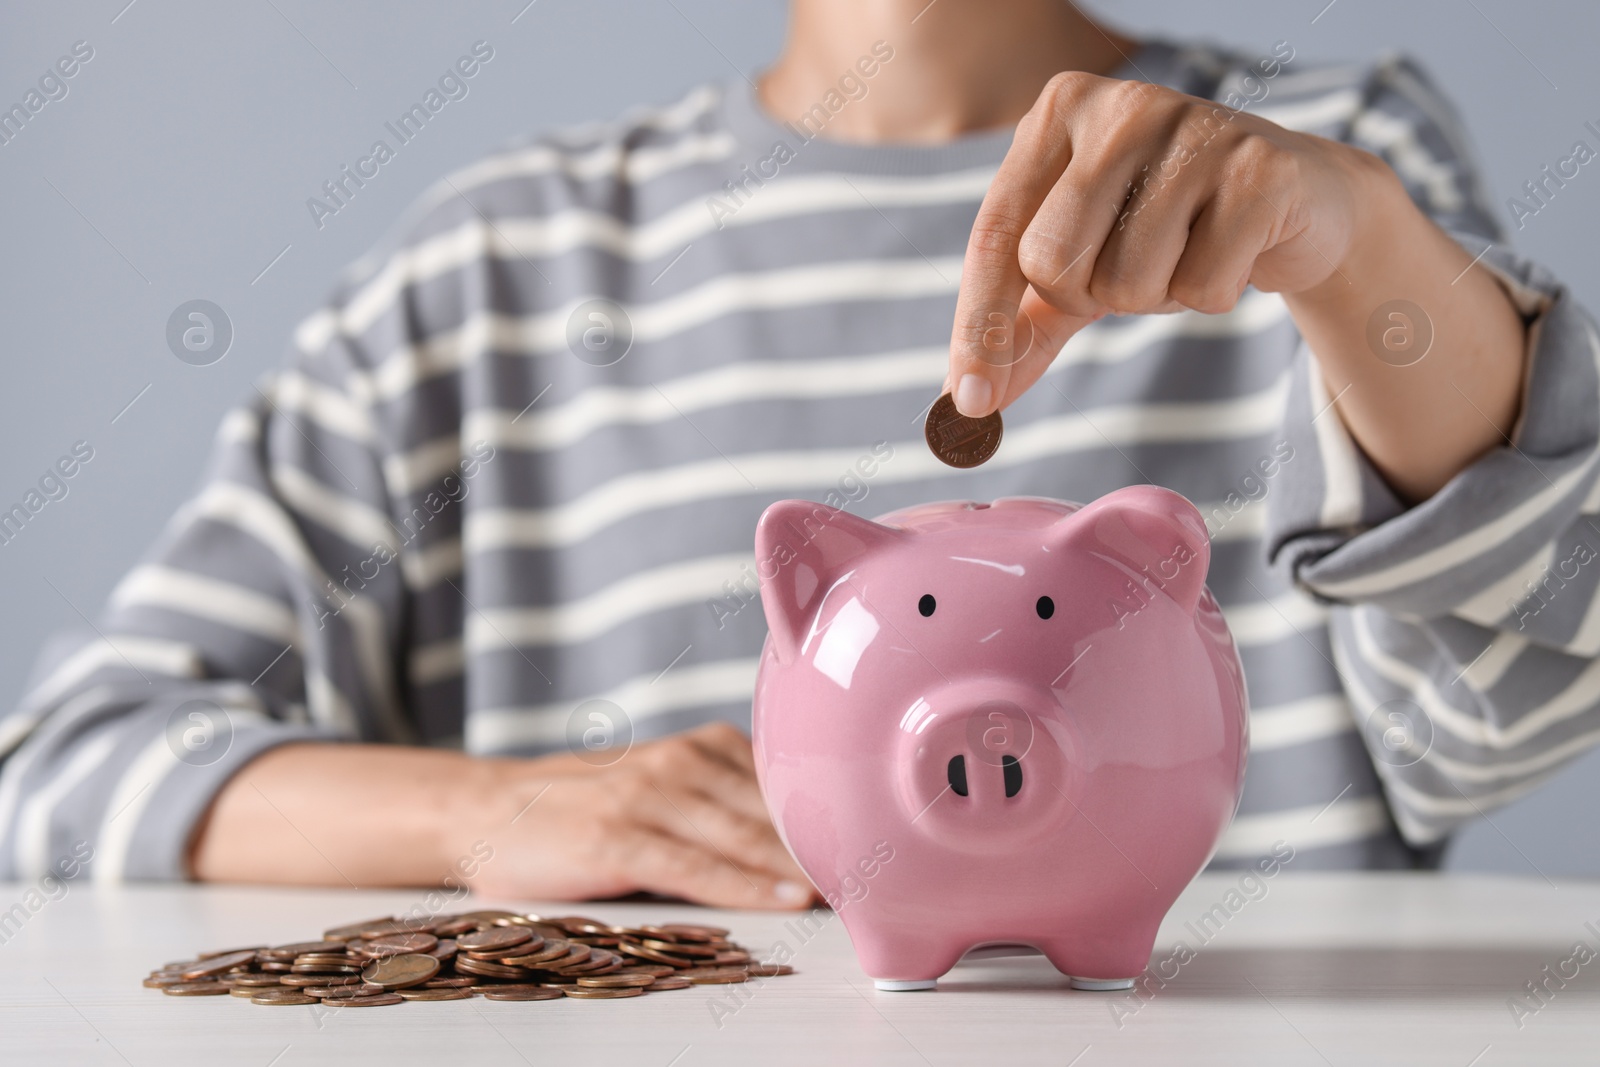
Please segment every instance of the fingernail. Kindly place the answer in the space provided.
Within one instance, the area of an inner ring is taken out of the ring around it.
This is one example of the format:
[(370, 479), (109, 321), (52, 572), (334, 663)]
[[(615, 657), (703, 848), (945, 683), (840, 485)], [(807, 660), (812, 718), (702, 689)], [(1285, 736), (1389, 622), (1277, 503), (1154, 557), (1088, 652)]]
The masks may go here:
[(774, 895), (780, 900), (789, 904), (801, 904), (810, 899), (811, 893), (808, 888), (792, 881), (779, 881), (774, 888)]
[(976, 374), (968, 373), (960, 378), (953, 396), (954, 403), (960, 413), (969, 417), (980, 417), (988, 413), (991, 405), (992, 385), (988, 380)]

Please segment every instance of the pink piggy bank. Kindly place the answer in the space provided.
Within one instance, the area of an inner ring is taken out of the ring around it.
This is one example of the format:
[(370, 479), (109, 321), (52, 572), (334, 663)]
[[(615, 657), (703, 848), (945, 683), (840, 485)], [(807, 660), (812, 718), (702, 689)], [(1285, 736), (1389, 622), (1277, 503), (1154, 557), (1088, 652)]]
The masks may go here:
[(1195, 506), (1173, 491), (1142, 485), (1111, 493), (1086, 507), (1038, 497), (926, 504), (868, 520), (804, 500), (776, 502), (761, 517), (755, 543), (768, 631), (752, 707), (755, 756), (766, 804), (789, 850), (845, 922), (862, 967), (880, 989), (929, 989), (969, 950), (1037, 949), (1079, 989), (1125, 989), (1147, 967), (1159, 923), (1183, 888), (1206, 865), (1238, 805), (1248, 748), (1247, 694), (1240, 660), (1217, 604), (1204, 583), (1209, 559), (1208, 532)]

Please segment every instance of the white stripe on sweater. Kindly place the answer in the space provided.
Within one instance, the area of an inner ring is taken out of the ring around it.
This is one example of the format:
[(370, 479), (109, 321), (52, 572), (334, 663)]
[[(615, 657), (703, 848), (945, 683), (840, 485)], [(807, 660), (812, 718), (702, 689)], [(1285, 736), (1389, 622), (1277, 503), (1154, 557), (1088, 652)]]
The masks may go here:
[(1337, 801), (1330, 806), (1318, 805), (1236, 817), (1221, 839), (1216, 852), (1217, 858), (1240, 859), (1257, 857), (1268, 852), (1279, 842), (1286, 842), (1297, 851), (1354, 842), (1380, 834), (1389, 823), (1384, 801), (1377, 797), (1362, 797)]
[(1358, 522), (1361, 516), (1360, 470), (1355, 448), (1327, 391), (1320, 366), (1306, 345), (1302, 344), (1297, 357), (1308, 359), (1308, 401), (1310, 408), (1306, 418), (1311, 419), (1321, 465), (1324, 492), (1320, 520), (1322, 527), (1333, 529), (1347, 528)]
[(1241, 646), (1269, 644), (1295, 634), (1305, 636), (1308, 630), (1320, 632), (1324, 629), (1328, 615), (1327, 609), (1297, 590), (1291, 589), (1268, 601), (1236, 604), (1223, 608), (1223, 614), (1236, 643)]
[(566, 744), (568, 717), (587, 700), (602, 699), (616, 704), (634, 724), (675, 710), (747, 701), (752, 698), (759, 659), (753, 657), (710, 662), (672, 669), (663, 675), (658, 672), (640, 675), (600, 694), (543, 705), (473, 709), (465, 730), (465, 750), (482, 756), (520, 748), (554, 748)]
[(1527, 586), (1537, 581), (1554, 558), (1555, 542), (1550, 542), (1543, 546), (1531, 557), (1511, 570), (1506, 575), (1460, 603), (1452, 613), (1458, 617), (1488, 627), (1494, 627), (1502, 620), (1513, 614), (1515, 606), (1527, 597)]
[(1355, 727), (1348, 702), (1340, 695), (1327, 694), (1310, 697), (1289, 703), (1250, 710), (1250, 751), (1254, 753), (1291, 747), (1351, 732)]
[[(181, 509), (174, 523), (180, 525), (202, 518), (227, 524), (269, 549), (321, 596), (331, 581), (308, 549), (298, 529), (277, 503), (253, 489), (223, 480), (212, 483)], [(360, 673), (388, 740), (409, 740), (413, 735), (411, 724), (401, 716), (392, 673), (384, 619), (375, 601), (358, 596), (342, 602), (337, 618), (349, 620)], [(345, 717), (336, 706), (318, 698), (317, 689), (311, 688), (308, 695), (313, 720), (332, 729), (344, 729)], [(321, 669), (323, 665), (311, 662), (310, 669)], [(331, 602), (329, 612), (340, 603)]]
[[(730, 314), (830, 304), (948, 296), (957, 290), (961, 258), (914, 259), (849, 261), (767, 271), (723, 274), (684, 292), (649, 303), (629, 305), (623, 308), (632, 325), (634, 343), (658, 341)], [(457, 371), (490, 350), (520, 356), (557, 355), (572, 358), (567, 348), (567, 326), (570, 316), (587, 299), (574, 297), (555, 310), (517, 317), (479, 311), (454, 329), (400, 347), (383, 360), (375, 371), (352, 381), (352, 390), (386, 400), (405, 394), (429, 378)]]
[(666, 257), (719, 230), (824, 212), (929, 206), (981, 201), (997, 168), (985, 167), (946, 175), (915, 178), (795, 174), (762, 188), (734, 213), (719, 221), (707, 208), (705, 197), (697, 197), (647, 222), (633, 225), (613, 215), (589, 209), (570, 209), (543, 216), (496, 215), (491, 222), (476, 217), (392, 255), (381, 271), (354, 295), (335, 319), (338, 331), (348, 336), (361, 336), (391, 307), (404, 290), (489, 258), (509, 262), (556, 257), (584, 248), (604, 252), (637, 264)]
[[(1366, 616), (1368, 608), (1351, 611), (1351, 627), (1356, 639), (1354, 650), (1364, 664), (1409, 695), (1436, 728), (1443, 729), (1466, 744), (1489, 750), (1506, 750), (1527, 743), (1546, 730), (1585, 713), (1600, 700), (1600, 660), (1593, 660), (1559, 693), (1521, 715), (1515, 722), (1502, 726), (1456, 708), (1445, 699), (1434, 680), (1426, 672), (1391, 655), (1380, 646)], [(1354, 672), (1342, 670), (1347, 688), (1351, 685)], [(1357, 703), (1357, 715), (1369, 713), (1373, 705), (1363, 708)]]
[[(31, 737), (29, 743), (23, 744), (0, 764), (0, 839), (4, 839), (21, 799), (22, 784), (33, 764), (41, 755), (51, 752), (49, 740), (74, 733), (79, 720), (100, 713), (108, 703), (125, 690), (118, 686), (102, 685), (94, 687), (66, 700), (55, 708), (39, 734)], [(17, 859), (15, 838), (10, 838), (13, 860)]]
[(202, 676), (204, 665), (193, 646), (178, 641), (130, 635), (112, 634), (79, 648), (54, 668), (51, 673), (31, 690), (23, 702), (25, 708), (36, 709), (53, 703), (97, 671), (107, 667), (125, 668), (178, 678), (192, 678)]
[[(572, 544), (620, 520), (656, 509), (746, 493), (797, 492), (831, 485), (862, 456), (859, 450), (808, 450), (741, 454), (619, 476), (566, 503), (543, 509), (487, 509), (469, 513), (463, 527), (469, 556), (499, 547), (541, 548)], [(1003, 447), (987, 465), (989, 469), (1002, 469), (1061, 454), (1139, 443), (1246, 439), (1270, 432), (1278, 425), (1287, 378), (1257, 393), (1215, 402), (1117, 405), (1086, 413), (1047, 417), (1008, 433)], [(949, 474), (919, 439), (894, 442), (892, 458), (883, 461), (874, 480), (900, 484)]]
[(116, 587), (109, 599), (112, 608), (139, 606), (157, 607), (224, 624), (237, 630), (284, 644), (300, 644), (299, 626), (291, 609), (278, 599), (234, 583), (150, 563), (134, 568)]
[[(1331, 598), (1352, 599), (1390, 593), (1437, 576), (1491, 552), (1545, 517), (1589, 477), (1600, 450), (1598, 446), (1589, 452), (1583, 461), (1533, 493), (1526, 499), (1460, 536), (1391, 565), (1379, 567), (1351, 578), (1318, 580), (1312, 583), (1316, 591)], [(1596, 373), (1600, 376), (1600, 340), (1589, 332), (1591, 354), (1596, 363)]]
[(91, 741), (78, 747), (55, 776), (33, 790), (19, 812), (15, 829), (15, 854), (17, 879), (32, 881), (52, 872), (53, 862), (64, 857), (50, 857), (49, 852), (51, 818), (57, 805), (82, 782), (101, 768), (115, 749), (120, 738), (116, 730), (104, 730)]

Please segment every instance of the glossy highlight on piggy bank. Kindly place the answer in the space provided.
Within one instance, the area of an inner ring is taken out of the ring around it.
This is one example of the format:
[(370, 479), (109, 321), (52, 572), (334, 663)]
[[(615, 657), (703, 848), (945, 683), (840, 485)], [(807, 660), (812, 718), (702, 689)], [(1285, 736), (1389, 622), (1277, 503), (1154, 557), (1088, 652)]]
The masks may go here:
[[(763, 514), (755, 544), (769, 635), (761, 660), (752, 714), (757, 770), (772, 820), (801, 867), (840, 912), (864, 971), (883, 989), (929, 989), (968, 951), (1032, 946), (1081, 989), (1126, 988), (1148, 963), (1159, 923), (1183, 889), (1205, 865), (1238, 806), (1248, 747), (1247, 698), (1241, 663), (1216, 601), (1205, 586), (1210, 544), (1202, 517), (1183, 496), (1151, 485), (1118, 490), (1086, 506), (1032, 497), (919, 505), (870, 521), (805, 500), (777, 502)], [(860, 864), (887, 851), (894, 857), (862, 882)]]

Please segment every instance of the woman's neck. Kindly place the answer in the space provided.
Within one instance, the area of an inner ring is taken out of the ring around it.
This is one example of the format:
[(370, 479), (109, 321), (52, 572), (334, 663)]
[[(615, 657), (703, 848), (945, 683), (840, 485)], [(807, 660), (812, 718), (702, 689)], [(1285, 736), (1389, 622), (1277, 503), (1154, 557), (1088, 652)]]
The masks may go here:
[(1108, 73), (1138, 46), (1136, 41), (1098, 26), (1065, 0), (833, 0), (792, 0), (787, 40), (777, 62), (759, 78), (759, 94), (765, 108), (780, 120), (801, 123), (822, 103), (829, 109), (826, 137), (840, 141), (938, 143), (971, 131), (1013, 125), (1027, 112), (1050, 77), (1066, 69)]

